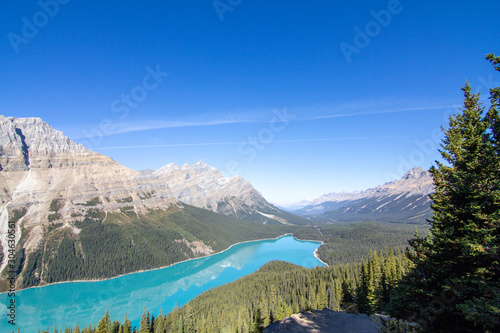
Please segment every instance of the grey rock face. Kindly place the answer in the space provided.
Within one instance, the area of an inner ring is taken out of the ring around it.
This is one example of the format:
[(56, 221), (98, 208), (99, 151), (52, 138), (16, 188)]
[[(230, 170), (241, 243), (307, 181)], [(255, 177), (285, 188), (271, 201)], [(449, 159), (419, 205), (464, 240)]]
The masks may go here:
[[(185, 164), (181, 167), (172, 163), (155, 171), (153, 175), (158, 177), (159, 181), (167, 183), (173, 195), (180, 201), (198, 207), (213, 210), (213, 211), (232, 215), (244, 205), (251, 207), (258, 207), (262, 205), (269, 205), (265, 200), (252, 186), (249, 182), (238, 176), (227, 178), (222, 175), (219, 170), (200, 161), (196, 163), (192, 166)], [(228, 201), (233, 209), (222, 210), (219, 203)]]

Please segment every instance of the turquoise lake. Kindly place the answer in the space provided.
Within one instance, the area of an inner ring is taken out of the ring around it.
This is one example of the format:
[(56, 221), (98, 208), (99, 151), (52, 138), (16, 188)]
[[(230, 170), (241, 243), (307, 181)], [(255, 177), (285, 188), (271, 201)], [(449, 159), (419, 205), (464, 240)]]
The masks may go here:
[(324, 265), (314, 255), (314, 251), (322, 244), (319, 242), (298, 240), (289, 235), (276, 239), (247, 242), (235, 245), (223, 252), (202, 258), (194, 259), (156, 270), (135, 273), (107, 280), (92, 282), (73, 282), (56, 284), (37, 288), (32, 288), (16, 292), (15, 300), (16, 308), (16, 326), (9, 325), (6, 306), (10, 300), (7, 293), (0, 294), (0, 332), (10, 332), (20, 327), (22, 332), (37, 332), (50, 326), (51, 332), (56, 324), (59, 330), (67, 326), (73, 327), (77, 323), (81, 328), (90, 323), (97, 324), (108, 308), (111, 319), (123, 321), (126, 313), (133, 326), (138, 326), (144, 307), (156, 316), (161, 308), (163, 313), (170, 312), (174, 305), (181, 306), (207, 290), (238, 279), (255, 271), (268, 262), (275, 260), (282, 260), (309, 268)]

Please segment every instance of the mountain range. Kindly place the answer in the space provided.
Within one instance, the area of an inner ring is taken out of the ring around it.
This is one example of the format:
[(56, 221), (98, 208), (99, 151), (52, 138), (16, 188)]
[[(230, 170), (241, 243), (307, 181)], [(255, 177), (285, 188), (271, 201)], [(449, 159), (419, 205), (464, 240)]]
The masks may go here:
[(429, 196), (434, 190), (433, 179), (431, 173), (419, 167), (410, 170), (400, 179), (363, 191), (335, 193), (329, 193), (313, 200), (294, 204), (302, 208), (291, 211), (295, 214), (315, 220), (326, 222), (345, 222), (365, 220), (371, 220), (385, 222), (408, 223), (424, 223), (431, 215), (430, 205), (431, 201)]
[(215, 168), (200, 161), (193, 165), (185, 164), (181, 166), (171, 163), (157, 170), (132, 170), (107, 157), (76, 143), (38, 118), (21, 118), (0, 116), (0, 241), (0, 291), (7, 289), (9, 276), (14, 272), (17, 289), (61, 281), (85, 279), (102, 279), (136, 271), (166, 266), (183, 260), (220, 251), (237, 242), (278, 236), (293, 231), (295, 225), (312, 225), (323, 222), (350, 221), (369, 219), (387, 222), (422, 222), (430, 215), (428, 194), (432, 192), (432, 178), (428, 172), (418, 168), (410, 170), (402, 179), (361, 192), (328, 194), (310, 202), (304, 207), (292, 213), (284, 211), (270, 203), (247, 181), (238, 176), (225, 177)]

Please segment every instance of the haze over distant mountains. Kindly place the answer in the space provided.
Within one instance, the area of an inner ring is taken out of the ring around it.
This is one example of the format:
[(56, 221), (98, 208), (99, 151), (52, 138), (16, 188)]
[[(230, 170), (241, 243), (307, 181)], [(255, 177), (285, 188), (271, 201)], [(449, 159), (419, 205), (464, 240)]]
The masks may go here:
[(424, 223), (431, 215), (429, 194), (434, 192), (433, 178), (429, 171), (418, 167), (410, 170), (400, 179), (363, 191), (335, 193), (330, 193), (310, 201), (304, 201), (293, 205), (301, 208), (292, 210), (296, 214), (313, 219), (326, 222), (345, 221), (356, 221), (368, 219), (385, 222)]

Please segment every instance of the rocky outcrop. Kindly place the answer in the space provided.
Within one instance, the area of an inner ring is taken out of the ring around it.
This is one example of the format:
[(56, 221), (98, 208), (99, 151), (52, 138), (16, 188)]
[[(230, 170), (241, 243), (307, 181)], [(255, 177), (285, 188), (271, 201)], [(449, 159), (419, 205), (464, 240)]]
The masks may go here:
[(321, 310), (316, 310), (312, 312), (301, 312), (292, 316), (276, 322), (263, 329), (263, 333), (289, 332), (294, 333), (306, 333), (310, 332), (325, 333), (329, 332), (344, 333), (378, 333), (381, 326), (379, 316), (369, 316), (365, 314), (357, 314), (347, 313), (343, 311), (337, 312), (326, 309)]

